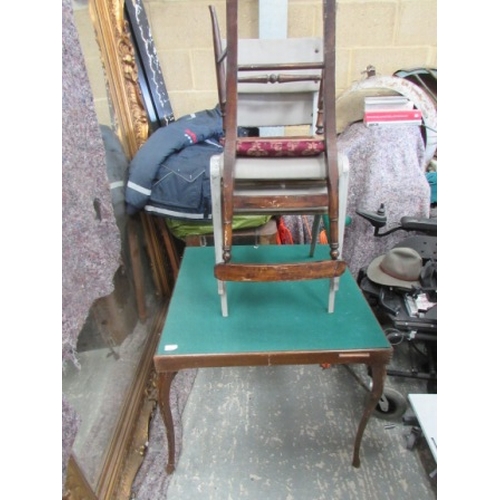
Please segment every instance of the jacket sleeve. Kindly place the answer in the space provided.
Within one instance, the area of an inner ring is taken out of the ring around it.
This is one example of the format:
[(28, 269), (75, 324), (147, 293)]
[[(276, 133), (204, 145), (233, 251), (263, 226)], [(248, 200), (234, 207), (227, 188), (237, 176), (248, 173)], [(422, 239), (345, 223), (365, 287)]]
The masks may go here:
[(186, 116), (164, 127), (159, 128), (153, 133), (139, 150), (130, 163), (130, 171), (125, 193), (128, 214), (133, 214), (144, 208), (151, 195), (151, 191), (161, 164), (173, 153), (185, 147), (218, 135), (222, 134), (222, 124), (220, 114), (215, 110), (209, 110)]
[(176, 121), (170, 125), (157, 129), (148, 139), (138, 151), (130, 163), (130, 167), (129, 176), (126, 188), (125, 197), (127, 205), (127, 214), (133, 214), (142, 209), (146, 204), (151, 194), (151, 189), (160, 165), (172, 153), (182, 146), (182, 138), (180, 128)]

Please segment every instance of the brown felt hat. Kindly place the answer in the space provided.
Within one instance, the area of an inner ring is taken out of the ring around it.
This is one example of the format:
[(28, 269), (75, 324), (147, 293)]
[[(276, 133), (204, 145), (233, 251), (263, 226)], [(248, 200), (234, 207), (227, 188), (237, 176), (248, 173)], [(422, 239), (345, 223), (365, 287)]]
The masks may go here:
[(422, 267), (422, 259), (419, 253), (413, 249), (404, 247), (398, 247), (392, 249), (385, 254), (374, 259), (367, 268), (367, 275), (370, 280), (379, 284), (410, 289), (414, 286), (420, 286), (419, 278)]

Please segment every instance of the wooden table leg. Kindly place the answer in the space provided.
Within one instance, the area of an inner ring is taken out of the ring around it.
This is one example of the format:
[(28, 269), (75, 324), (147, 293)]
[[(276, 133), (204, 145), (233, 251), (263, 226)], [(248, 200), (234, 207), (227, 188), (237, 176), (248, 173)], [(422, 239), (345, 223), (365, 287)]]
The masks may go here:
[(159, 403), (161, 413), (166, 430), (168, 449), (168, 460), (166, 468), (167, 475), (173, 473), (175, 469), (175, 432), (170, 403), (170, 391), (172, 382), (177, 372), (160, 372), (158, 377)]
[(355, 442), (353, 460), (352, 465), (358, 469), (360, 466), (360, 447), (363, 434), (372, 412), (377, 405), (382, 395), (386, 373), (386, 364), (379, 364), (370, 365), (372, 377), (372, 386), (369, 399), (365, 407), (363, 415), (359, 424)]

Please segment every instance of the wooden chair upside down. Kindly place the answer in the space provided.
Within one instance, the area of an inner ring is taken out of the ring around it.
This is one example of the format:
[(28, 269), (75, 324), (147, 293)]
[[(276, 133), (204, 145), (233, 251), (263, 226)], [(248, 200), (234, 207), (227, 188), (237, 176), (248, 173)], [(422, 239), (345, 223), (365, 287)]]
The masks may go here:
[[(238, 0), (226, 0), (227, 38), (222, 40), (214, 7), (210, 5), (219, 101), (223, 119), (224, 135), (224, 153), (211, 159), (211, 189), (216, 259), (214, 274), (218, 281), (223, 316), (228, 316), (226, 289), (226, 281), (291, 281), (329, 278), (331, 284), (327, 311), (334, 312), (334, 291), (338, 286), (338, 278), (346, 270), (346, 263), (340, 258), (345, 216), (348, 170), (348, 160), (337, 153), (335, 107), (335, 0), (323, 0), (323, 38), (251, 39), (238, 39)], [(242, 263), (232, 261), (232, 219), (235, 214), (273, 214), (314, 215), (313, 236), (310, 251), (302, 263)], [(313, 259), (321, 218), (325, 214), (328, 218), (330, 258), (323, 260)], [(239, 127), (258, 127), (259, 137), (238, 137)], [(287, 134), (289, 127), (308, 127), (308, 132), (298, 136)]]

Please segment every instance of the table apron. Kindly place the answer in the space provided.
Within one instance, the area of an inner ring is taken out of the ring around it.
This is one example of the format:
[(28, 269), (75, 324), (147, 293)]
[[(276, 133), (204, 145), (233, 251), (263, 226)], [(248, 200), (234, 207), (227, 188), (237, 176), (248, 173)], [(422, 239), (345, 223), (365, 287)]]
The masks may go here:
[(369, 365), (388, 364), (392, 356), (392, 348), (385, 348), (381, 349), (332, 351), (303, 351), (297, 352), (293, 351), (254, 353), (221, 354), (185, 355), (170, 356), (166, 355), (155, 355), (154, 360), (155, 367), (157, 372), (170, 372), (193, 368), (253, 366), (294, 365), (321, 364), (364, 364)]

